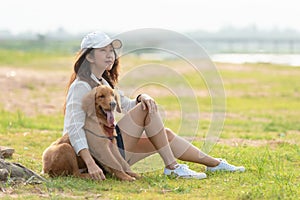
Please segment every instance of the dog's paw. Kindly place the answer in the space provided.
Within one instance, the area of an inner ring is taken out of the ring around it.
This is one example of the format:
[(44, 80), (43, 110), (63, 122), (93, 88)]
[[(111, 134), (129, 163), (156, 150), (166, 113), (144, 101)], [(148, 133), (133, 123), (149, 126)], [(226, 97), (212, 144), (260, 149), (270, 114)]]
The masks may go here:
[(141, 177), (142, 176), (138, 174), (133, 172), (125, 172), (132, 177), (134, 177), (136, 179), (140, 179)]
[(124, 181), (135, 181), (137, 179), (135, 177), (131, 177), (126, 180)]
[(129, 175), (124, 172), (118, 171), (117, 170), (114, 174), (119, 180), (124, 181), (135, 181), (136, 179), (136, 178)]
[(130, 176), (126, 174), (122, 175), (121, 177), (117, 177), (122, 181), (134, 181), (137, 179), (134, 177)]

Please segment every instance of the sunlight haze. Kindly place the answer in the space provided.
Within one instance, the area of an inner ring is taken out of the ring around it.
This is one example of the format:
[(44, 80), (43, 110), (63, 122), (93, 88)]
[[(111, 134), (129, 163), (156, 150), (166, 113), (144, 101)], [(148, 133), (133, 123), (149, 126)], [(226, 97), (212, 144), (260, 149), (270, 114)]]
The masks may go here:
[(43, 1), (35, 0), (20, 1), (16, 0), (2, 1), (0, 16), (0, 31), (7, 30), (13, 33), (25, 32), (27, 31), (43, 33), (61, 28), (74, 33), (97, 29), (120, 32), (140, 28), (159, 28), (170, 29), (176, 31), (190, 31), (197, 30), (216, 31), (223, 27), (230, 26), (241, 28), (249, 26), (254, 26), (260, 29), (291, 29), (300, 30), (299, 23), (297, 16), (298, 8), (296, 0), (280, 0), (276, 1), (268, 0), (234, 0), (220, 1), (214, 0), (206, 1), (188, 0), (184, 1), (164, 0), (140, 1), (136, 0), (126, 1), (100, 1), (96, 0), (76, 1), (47, 0)]

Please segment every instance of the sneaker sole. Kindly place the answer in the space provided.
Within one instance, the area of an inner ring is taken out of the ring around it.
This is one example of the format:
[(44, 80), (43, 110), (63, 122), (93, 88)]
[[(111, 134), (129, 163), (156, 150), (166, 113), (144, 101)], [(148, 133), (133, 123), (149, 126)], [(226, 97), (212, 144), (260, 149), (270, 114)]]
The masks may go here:
[(206, 179), (207, 177), (206, 173), (204, 177), (204, 175), (202, 176), (180, 176), (174, 173), (172, 173), (168, 175), (166, 174), (163, 175), (172, 176), (176, 178), (191, 179), (200, 179), (198, 180), (202, 179)]

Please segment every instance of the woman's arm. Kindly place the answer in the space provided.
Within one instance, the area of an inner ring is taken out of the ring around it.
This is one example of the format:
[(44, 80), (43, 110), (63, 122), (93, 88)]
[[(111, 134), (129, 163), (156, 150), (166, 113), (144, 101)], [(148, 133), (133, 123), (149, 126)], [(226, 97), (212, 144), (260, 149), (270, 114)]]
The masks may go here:
[(130, 110), (135, 106), (136, 106), (137, 102), (136, 104), (136, 99), (130, 99), (129, 97), (125, 96), (123, 91), (118, 90), (118, 92), (120, 96), (121, 108), (123, 113), (127, 113)]
[(123, 92), (119, 90), (118, 91), (120, 95), (121, 105), (121, 107), (123, 112), (125, 113), (132, 109), (135, 106), (139, 103), (141, 102), (144, 110), (147, 108), (148, 108), (150, 113), (152, 112), (156, 112), (157, 110), (157, 106), (153, 98), (146, 94), (142, 94), (138, 95), (135, 99), (130, 99), (129, 97), (125, 96)]
[(68, 93), (64, 123), (64, 133), (68, 133), (71, 143), (77, 155), (81, 156), (85, 163), (88, 169), (88, 171), (92, 178), (96, 180), (104, 180), (105, 178), (103, 172), (99, 166), (95, 162), (90, 153), (88, 149), (88, 145), (85, 133), (83, 127), (85, 123), (85, 119), (86, 113), (82, 109), (82, 98), (91, 90), (90, 86), (86, 83), (81, 81), (75, 81), (71, 86)]
[(86, 137), (85, 132), (83, 128), (85, 123), (85, 119), (86, 115), (82, 108), (82, 99), (86, 93), (90, 91), (91, 90), (90, 86), (86, 83), (82, 81), (78, 81), (76, 79), (71, 86), (68, 93), (66, 103), (66, 108), (64, 120), (64, 133), (68, 133), (70, 140), (71, 143), (77, 155), (79, 151), (85, 148), (88, 149), (88, 146)]

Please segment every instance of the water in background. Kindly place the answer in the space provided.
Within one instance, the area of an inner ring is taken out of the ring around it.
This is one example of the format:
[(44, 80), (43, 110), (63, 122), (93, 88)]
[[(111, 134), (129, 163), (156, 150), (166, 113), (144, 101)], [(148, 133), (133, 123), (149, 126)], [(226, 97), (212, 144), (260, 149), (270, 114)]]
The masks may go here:
[(213, 62), (234, 63), (234, 64), (255, 63), (266, 63), (291, 66), (297, 67), (300, 67), (300, 54), (263, 54), (259, 53), (255, 54), (256, 53), (250, 54), (231, 53), (225, 54), (220, 54), (216, 54), (210, 55), (210, 59), (211, 58)]
[(300, 66), (300, 39), (282, 39), (262, 38), (260, 39), (250, 38), (238, 39), (227, 39), (219, 40), (215, 39), (205, 40), (201, 43), (205, 49), (209, 52), (210, 58), (215, 62), (221, 62), (241, 64), (246, 63), (266, 63), (282, 65), (291, 66)]

